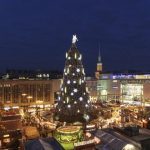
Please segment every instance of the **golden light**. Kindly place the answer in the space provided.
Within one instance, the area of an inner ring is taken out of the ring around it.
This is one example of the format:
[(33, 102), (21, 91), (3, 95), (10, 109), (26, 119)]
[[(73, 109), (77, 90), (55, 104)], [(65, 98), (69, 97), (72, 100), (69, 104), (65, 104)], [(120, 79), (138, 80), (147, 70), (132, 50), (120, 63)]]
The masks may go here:
[(22, 96), (26, 96), (27, 94), (26, 93), (22, 93)]
[(39, 104), (43, 103), (43, 101), (41, 100), (37, 100), (36, 103)]
[(9, 134), (7, 134), (2, 136), (5, 138), (9, 137)]
[(96, 137), (94, 137), (94, 141), (97, 145), (98, 144), (100, 143), (100, 139)]
[(92, 133), (87, 132), (86, 135), (89, 139), (92, 135), (90, 134)]
[(26, 97), (29, 99), (30, 99), (34, 98), (31, 96)]

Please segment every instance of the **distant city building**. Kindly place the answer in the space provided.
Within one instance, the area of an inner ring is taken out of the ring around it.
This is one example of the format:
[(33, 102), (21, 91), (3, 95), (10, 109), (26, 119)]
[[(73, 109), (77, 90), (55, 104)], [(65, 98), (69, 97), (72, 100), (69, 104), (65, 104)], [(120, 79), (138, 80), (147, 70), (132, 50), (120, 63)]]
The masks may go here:
[(11, 69), (13, 70), (7, 70), (6, 73), (1, 76), (2, 79), (23, 79), (21, 80), (26, 79), (49, 79), (47, 80), (52, 79), (57, 79), (62, 78), (62, 72), (58, 71), (52, 71), (48, 70), (44, 71), (40, 70), (17, 70), (13, 69), (15, 70)]
[[(104, 73), (101, 59), (100, 51), (99, 49), (99, 54), (98, 59), (97, 66), (95, 74), (95, 79), (93, 78), (87, 78), (87, 85), (89, 89), (91, 99), (93, 102), (100, 101), (102, 102), (107, 101), (118, 101), (123, 102), (136, 103), (138, 104), (146, 102), (150, 102), (150, 92), (149, 94), (150, 86), (150, 74), (148, 73)], [(96, 90), (95, 88), (96, 86)]]
[[(40, 107), (44, 107), (47, 105), (53, 105), (57, 100), (57, 95), (59, 94), (59, 90), (61, 85), (62, 73), (58, 71), (43, 71), (37, 70), (39, 71), (16, 70), (7, 70), (6, 73), (1, 76), (0, 85), (0, 105), (9, 106), (22, 106), (20, 107), (29, 106), (36, 106), (40, 105)], [(86, 77), (86, 82), (90, 98), (92, 102), (116, 101), (140, 104), (146, 105), (150, 103), (150, 73), (106, 73), (102, 72), (102, 64), (101, 60), (100, 51), (99, 52), (97, 67), (95, 74), (95, 77)]]
[(144, 102), (147, 101), (147, 102), (150, 101), (150, 95), (149, 91), (150, 87), (150, 74), (101, 74), (100, 78), (97, 81), (97, 99), (103, 101), (110, 101), (112, 100), (133, 103), (133, 102), (138, 103)]
[(55, 97), (55, 93), (59, 90), (61, 81), (61, 79), (43, 80), (33, 80), (28, 79), (24, 80), (18, 79), (9, 79), (5, 80), (4, 79), (0, 80), (0, 104), (6, 108), (6, 109), (10, 107), (21, 107), (25, 109), (26, 108), (30, 106), (31, 108), (40, 107), (40, 108), (47, 107), (51, 107), (54, 103)]
[[(139, 104), (149, 104), (150, 102), (150, 74), (101, 74), (99, 79), (94, 78), (90, 77), (86, 77), (86, 82), (90, 98), (92, 102), (116, 101), (134, 103)], [(57, 99), (57, 93), (59, 93), (60, 88), (62, 79), (54, 79), (50, 80), (44, 79), (38, 79), (37, 81), (37, 78), (33, 79), (27, 78), (29, 79), (19, 79), (13, 78), (15, 79), (1, 79), (0, 82), (0, 104), (7, 106), (13, 107), (18, 106), (22, 107), (29, 106), (34, 107), (38, 106), (43, 107), (49, 106), (49, 107), (53, 105)]]

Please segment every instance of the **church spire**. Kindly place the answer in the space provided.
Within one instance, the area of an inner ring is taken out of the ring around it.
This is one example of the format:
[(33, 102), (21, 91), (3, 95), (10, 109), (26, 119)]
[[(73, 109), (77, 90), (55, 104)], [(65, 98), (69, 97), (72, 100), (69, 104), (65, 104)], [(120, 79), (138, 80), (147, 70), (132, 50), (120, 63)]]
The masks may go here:
[(99, 52), (98, 59), (98, 63), (101, 63), (101, 59), (100, 48), (100, 43), (99, 45)]
[(98, 46), (99, 50), (98, 59), (97, 65), (97, 69), (95, 73), (95, 76), (98, 80), (100, 76), (100, 75), (102, 72), (102, 64), (100, 50), (100, 43)]

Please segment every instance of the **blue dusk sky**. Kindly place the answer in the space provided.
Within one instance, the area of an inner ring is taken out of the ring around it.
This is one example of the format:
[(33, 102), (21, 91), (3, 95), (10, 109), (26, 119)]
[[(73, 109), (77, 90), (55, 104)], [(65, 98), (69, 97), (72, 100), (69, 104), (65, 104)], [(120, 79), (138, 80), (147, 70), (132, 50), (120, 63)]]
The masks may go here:
[(83, 56), (83, 62), (85, 70), (88, 74), (94, 74), (95, 68), (96, 70), (97, 57), (99, 49), (98, 45), (100, 43), (103, 66), (105, 71), (114, 70), (126, 71), (127, 70), (137, 70), (150, 71), (150, 0), (54, 0), (56, 1), (48, 0), (0, 0), (0, 72), (4, 71), (7, 69), (25, 69), (58, 70), (63, 71), (65, 60), (65, 54), (71, 45), (72, 36), (75, 32), (78, 37), (77, 47)]

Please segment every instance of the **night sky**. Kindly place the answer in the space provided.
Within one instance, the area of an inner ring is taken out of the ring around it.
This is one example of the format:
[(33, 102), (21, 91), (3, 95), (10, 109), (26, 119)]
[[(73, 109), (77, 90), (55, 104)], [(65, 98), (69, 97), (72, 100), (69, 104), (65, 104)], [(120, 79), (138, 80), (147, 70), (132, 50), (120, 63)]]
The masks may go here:
[(73, 0), (54, 0), (56, 1), (48, 0), (0, 0), (0, 72), (4, 71), (7, 69), (25, 69), (58, 70), (63, 71), (66, 51), (70, 48), (71, 44), (72, 36), (75, 32), (77, 35), (79, 40), (77, 46), (83, 57), (83, 62), (86, 73), (94, 74), (96, 66), (98, 51), (98, 44), (100, 42), (102, 59), (105, 71), (114, 70), (119, 70), (123, 71), (130, 70), (137, 70), (150, 71), (150, 0)]

